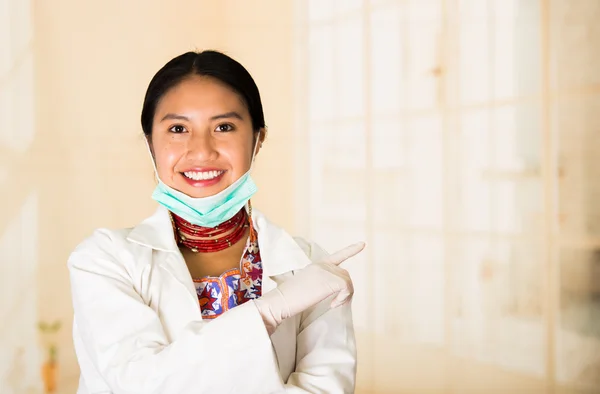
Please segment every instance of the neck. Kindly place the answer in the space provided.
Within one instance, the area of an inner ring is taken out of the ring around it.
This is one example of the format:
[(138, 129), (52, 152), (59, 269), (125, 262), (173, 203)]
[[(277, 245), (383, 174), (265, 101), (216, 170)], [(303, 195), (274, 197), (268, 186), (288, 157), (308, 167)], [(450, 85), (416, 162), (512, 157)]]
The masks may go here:
[(216, 252), (206, 253), (195, 253), (185, 246), (180, 245), (180, 249), (192, 278), (196, 279), (200, 279), (208, 276), (213, 277), (218, 277), (227, 271), (233, 268), (240, 268), (241, 261), (249, 234), (249, 229), (246, 229), (245, 235), (235, 244), (225, 249)]
[(226, 249), (237, 243), (244, 237), (249, 226), (248, 216), (245, 210), (241, 209), (235, 216), (221, 224), (213, 228), (209, 228), (195, 225), (174, 214), (171, 214), (175, 234), (178, 244), (188, 248), (193, 252), (207, 253), (216, 252)]

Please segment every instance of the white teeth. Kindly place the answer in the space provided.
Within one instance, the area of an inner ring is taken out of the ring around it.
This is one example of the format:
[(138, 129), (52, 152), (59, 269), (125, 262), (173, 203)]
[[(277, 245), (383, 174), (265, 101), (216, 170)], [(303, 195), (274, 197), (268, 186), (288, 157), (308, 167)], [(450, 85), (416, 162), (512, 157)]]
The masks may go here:
[(195, 180), (208, 180), (213, 179), (220, 175), (223, 171), (216, 171), (196, 172), (190, 171), (188, 172), (184, 172), (184, 175), (189, 178)]

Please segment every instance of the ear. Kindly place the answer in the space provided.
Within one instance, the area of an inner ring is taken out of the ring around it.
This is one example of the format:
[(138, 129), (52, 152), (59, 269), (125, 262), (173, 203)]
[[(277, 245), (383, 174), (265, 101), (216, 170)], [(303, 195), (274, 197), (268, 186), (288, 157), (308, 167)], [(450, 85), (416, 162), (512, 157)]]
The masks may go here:
[(267, 130), (265, 126), (264, 128), (259, 129), (256, 136), (254, 137), (258, 139), (258, 141), (255, 140), (256, 148), (254, 156), (255, 157), (257, 156), (262, 147), (262, 145), (266, 137)]
[(151, 136), (147, 136), (145, 135), (144, 137), (146, 141), (147, 146), (153, 160), (154, 160), (155, 156), (153, 147), (152, 140)]

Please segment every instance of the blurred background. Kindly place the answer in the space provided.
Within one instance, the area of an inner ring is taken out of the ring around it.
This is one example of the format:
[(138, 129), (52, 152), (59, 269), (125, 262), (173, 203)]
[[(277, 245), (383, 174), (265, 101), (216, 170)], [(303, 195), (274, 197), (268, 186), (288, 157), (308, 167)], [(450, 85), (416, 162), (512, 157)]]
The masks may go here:
[(241, 61), (255, 78), (263, 97), (269, 134), (253, 175), (260, 188), (253, 204), (292, 233), (314, 239), (330, 251), (362, 238), (370, 244), (366, 252), (347, 265), (355, 281), (354, 317), (359, 343), (358, 393), (546, 393), (577, 394), (600, 393), (600, 203), (600, 122), (600, 0), (200, 0), (62, 1), (0, 0), (0, 394), (40, 393), (56, 377), (57, 393), (75, 393), (79, 373), (71, 340), (72, 310), (66, 260), (73, 248), (97, 227), (131, 227), (153, 212), (153, 174), (139, 123), (142, 99), (151, 76), (169, 59), (187, 50), (219, 49)]

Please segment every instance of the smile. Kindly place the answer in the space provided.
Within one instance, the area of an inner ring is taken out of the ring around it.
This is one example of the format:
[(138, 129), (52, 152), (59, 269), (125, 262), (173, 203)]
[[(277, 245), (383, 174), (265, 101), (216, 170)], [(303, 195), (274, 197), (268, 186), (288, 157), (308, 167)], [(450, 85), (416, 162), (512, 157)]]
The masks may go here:
[(197, 181), (206, 180), (210, 180), (214, 179), (218, 177), (224, 173), (224, 171), (216, 171), (212, 170), (214, 171), (197, 172), (193, 171), (188, 171), (183, 173), (185, 177), (189, 178), (189, 179)]

